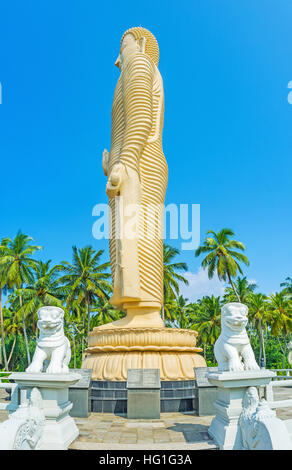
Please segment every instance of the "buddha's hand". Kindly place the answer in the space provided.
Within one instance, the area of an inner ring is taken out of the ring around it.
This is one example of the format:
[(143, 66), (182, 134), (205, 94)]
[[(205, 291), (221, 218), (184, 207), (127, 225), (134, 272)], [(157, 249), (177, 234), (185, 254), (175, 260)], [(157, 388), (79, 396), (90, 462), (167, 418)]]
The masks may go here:
[(108, 175), (109, 158), (109, 153), (107, 149), (104, 149), (102, 157), (102, 165), (103, 171), (106, 176)]
[(123, 182), (124, 182), (126, 174), (124, 165), (121, 163), (116, 163), (113, 167), (108, 180), (106, 187), (106, 193), (110, 199), (118, 195), (121, 188)]

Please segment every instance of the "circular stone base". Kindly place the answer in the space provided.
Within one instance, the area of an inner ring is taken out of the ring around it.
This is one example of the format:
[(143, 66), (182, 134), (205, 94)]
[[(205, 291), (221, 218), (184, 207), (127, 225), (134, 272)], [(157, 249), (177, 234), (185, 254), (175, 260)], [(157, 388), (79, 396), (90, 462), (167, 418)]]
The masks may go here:
[(160, 380), (168, 381), (194, 380), (194, 367), (206, 367), (205, 359), (198, 353), (203, 350), (196, 347), (197, 331), (172, 328), (150, 328), (120, 328), (104, 329), (94, 328), (89, 337), (89, 346), (85, 351), (82, 368), (92, 369), (92, 380), (105, 381), (127, 381), (127, 369), (160, 369)]

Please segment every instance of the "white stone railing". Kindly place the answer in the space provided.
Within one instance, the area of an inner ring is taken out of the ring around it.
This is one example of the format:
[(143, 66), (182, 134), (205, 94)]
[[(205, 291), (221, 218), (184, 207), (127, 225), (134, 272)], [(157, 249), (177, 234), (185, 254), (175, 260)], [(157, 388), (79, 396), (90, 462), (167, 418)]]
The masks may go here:
[[(274, 400), (274, 388), (279, 387), (292, 386), (292, 369), (270, 369), (277, 373), (277, 377), (273, 378), (271, 382), (263, 388), (265, 389), (264, 394), (265, 398), (269, 404), (270, 408), (275, 409), (292, 407), (292, 399), (280, 400)], [(9, 375), (13, 372), (9, 372), (9, 373), (1, 375), (0, 372), (0, 389), (11, 389), (11, 397), (17, 386), (17, 384), (7, 382), (3, 384), (2, 379), (9, 380)], [(10, 410), (13, 406), (10, 401), (6, 403), (0, 403), (0, 410)], [(281, 373), (285, 372), (285, 375), (278, 375), (279, 371)], [(292, 387), (291, 390), (292, 393)]]
[[(280, 400), (274, 400), (274, 387), (283, 387), (292, 386), (292, 369), (270, 369), (277, 374), (268, 385), (265, 386), (265, 397), (271, 409), (285, 408), (292, 407), (292, 399)], [(284, 375), (280, 375), (280, 373), (284, 373)]]
[[(3, 378), (5, 380), (9, 380), (9, 375), (12, 373), (10, 372), (8, 373), (0, 373), (0, 389), (10, 389), (11, 391), (11, 398), (13, 394), (13, 393), (18, 386), (17, 384), (13, 383), (6, 382), (2, 382)], [(7, 404), (5, 403), (0, 403), (0, 410), (11, 410), (11, 403), (10, 400)]]
[(270, 369), (278, 375), (271, 380), (276, 381), (283, 380), (292, 379), (292, 369)]

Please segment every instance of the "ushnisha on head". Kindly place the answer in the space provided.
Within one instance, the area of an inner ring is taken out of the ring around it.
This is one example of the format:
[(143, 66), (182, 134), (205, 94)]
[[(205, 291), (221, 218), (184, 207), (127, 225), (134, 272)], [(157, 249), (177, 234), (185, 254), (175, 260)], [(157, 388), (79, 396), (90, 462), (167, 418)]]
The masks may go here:
[(122, 37), (121, 42), (120, 52), (115, 64), (120, 70), (124, 62), (126, 62), (129, 57), (138, 52), (145, 53), (151, 60), (155, 66), (158, 66), (159, 58), (159, 47), (156, 39), (152, 33), (146, 29), (142, 27), (134, 27), (129, 29), (124, 33)]
[(231, 302), (224, 305), (221, 310), (221, 321), (226, 324), (231, 328), (244, 327), (246, 326), (247, 322), (248, 307), (244, 304), (237, 302)]
[(41, 331), (46, 330), (58, 329), (62, 327), (63, 325), (64, 314), (64, 310), (58, 307), (52, 306), (46, 306), (40, 308), (37, 313), (38, 319), (38, 324), (37, 322), (38, 327)]

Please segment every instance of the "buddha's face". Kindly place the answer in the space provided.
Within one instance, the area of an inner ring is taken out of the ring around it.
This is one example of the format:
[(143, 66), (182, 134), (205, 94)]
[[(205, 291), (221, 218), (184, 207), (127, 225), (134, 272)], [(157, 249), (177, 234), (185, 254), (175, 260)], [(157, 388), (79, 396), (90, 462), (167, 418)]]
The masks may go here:
[(121, 71), (122, 65), (126, 62), (128, 58), (139, 51), (139, 45), (134, 36), (130, 33), (124, 37), (124, 38), (121, 45), (120, 52), (120, 53), (115, 63), (115, 64)]

